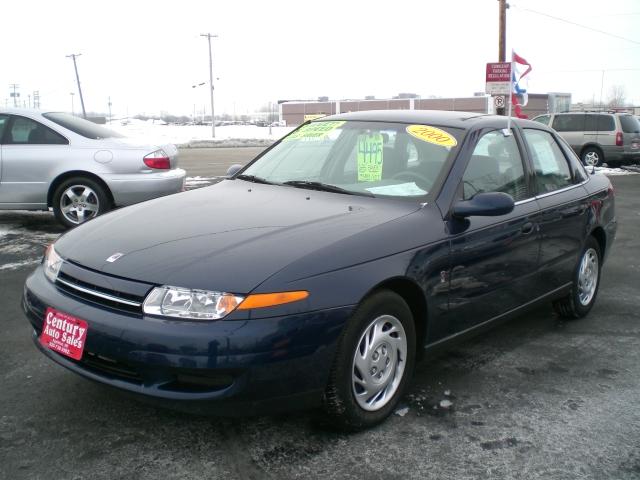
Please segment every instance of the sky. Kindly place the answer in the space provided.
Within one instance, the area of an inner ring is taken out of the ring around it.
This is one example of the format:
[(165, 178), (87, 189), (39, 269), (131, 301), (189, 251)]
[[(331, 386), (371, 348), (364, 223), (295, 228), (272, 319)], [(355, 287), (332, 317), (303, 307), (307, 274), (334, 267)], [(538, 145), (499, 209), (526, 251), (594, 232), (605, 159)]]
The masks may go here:
[[(163, 1), (22, 0), (3, 4), (0, 28), (0, 105), (12, 104), (10, 84), (19, 84), (20, 99), (27, 103), (33, 91), (40, 91), (41, 108), (70, 111), (81, 111), (72, 60), (65, 55), (76, 54), (86, 111), (107, 112), (110, 97), (114, 116), (201, 113), (204, 107), (210, 113), (208, 44), (202, 33), (218, 34), (212, 41), (216, 113), (247, 114), (259, 106), (285, 99), (315, 99), (325, 95), (332, 99), (363, 98), (368, 95), (386, 99), (405, 91), (427, 97), (470, 96), (485, 89), (485, 63), (498, 61), (498, 0), (409, 1), (346, 0), (299, 1), (255, 0)], [(513, 49), (533, 65), (528, 84), (529, 93), (570, 92), (574, 102), (607, 100), (613, 86), (623, 86), (628, 102), (640, 107), (640, 0), (513, 0), (507, 14), (507, 52)]]

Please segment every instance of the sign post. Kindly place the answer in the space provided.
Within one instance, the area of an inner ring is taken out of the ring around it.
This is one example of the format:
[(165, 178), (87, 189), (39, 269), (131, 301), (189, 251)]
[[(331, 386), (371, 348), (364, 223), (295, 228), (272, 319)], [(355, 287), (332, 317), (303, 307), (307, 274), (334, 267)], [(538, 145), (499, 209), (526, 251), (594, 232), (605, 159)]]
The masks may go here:
[[(493, 96), (498, 96), (503, 95), (507, 96), (507, 100), (508, 102), (511, 94), (511, 80), (512, 66), (511, 62), (493, 62), (486, 64), (486, 85), (485, 92)], [(504, 108), (504, 105), (499, 105), (496, 101), (496, 107), (500, 108)]]

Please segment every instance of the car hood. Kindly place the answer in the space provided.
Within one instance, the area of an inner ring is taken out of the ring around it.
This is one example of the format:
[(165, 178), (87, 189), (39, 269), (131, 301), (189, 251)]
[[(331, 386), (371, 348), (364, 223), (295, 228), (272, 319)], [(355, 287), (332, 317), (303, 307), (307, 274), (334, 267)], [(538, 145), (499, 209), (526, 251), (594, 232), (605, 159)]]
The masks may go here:
[[(97, 218), (69, 232), (59, 239), (55, 247), (63, 258), (83, 266), (112, 275), (151, 283), (243, 293), (249, 292), (259, 284), (288, 265), (326, 246), (416, 211), (420, 205), (414, 203), (307, 190), (282, 186), (255, 184), (240, 180), (226, 180), (215, 185), (138, 204)], [(105, 260), (117, 253), (124, 254), (113, 263)]]

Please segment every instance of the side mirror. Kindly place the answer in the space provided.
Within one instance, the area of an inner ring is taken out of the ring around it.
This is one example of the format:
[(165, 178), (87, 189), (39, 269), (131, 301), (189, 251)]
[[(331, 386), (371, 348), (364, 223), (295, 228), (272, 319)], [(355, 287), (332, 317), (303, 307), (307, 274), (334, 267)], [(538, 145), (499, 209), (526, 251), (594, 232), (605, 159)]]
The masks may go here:
[(229, 167), (226, 173), (226, 174), (227, 177), (231, 177), (235, 175), (237, 172), (243, 168), (243, 165), (239, 164), (234, 164)]
[(502, 192), (490, 192), (488, 193), (479, 193), (475, 195), (469, 200), (463, 201), (459, 201), (453, 206), (452, 215), (458, 218), (464, 218), (472, 216), (498, 216), (507, 214), (513, 211), (515, 204), (512, 196)]

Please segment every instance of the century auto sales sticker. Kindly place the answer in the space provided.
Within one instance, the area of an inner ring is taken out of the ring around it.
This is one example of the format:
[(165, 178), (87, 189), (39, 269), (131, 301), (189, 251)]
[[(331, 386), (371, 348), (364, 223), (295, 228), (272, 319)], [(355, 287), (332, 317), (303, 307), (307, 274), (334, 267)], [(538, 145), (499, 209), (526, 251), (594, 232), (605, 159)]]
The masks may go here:
[(46, 311), (42, 331), (39, 340), (42, 345), (52, 350), (61, 354), (77, 360), (81, 359), (83, 353), (88, 327), (87, 322), (49, 307)]

